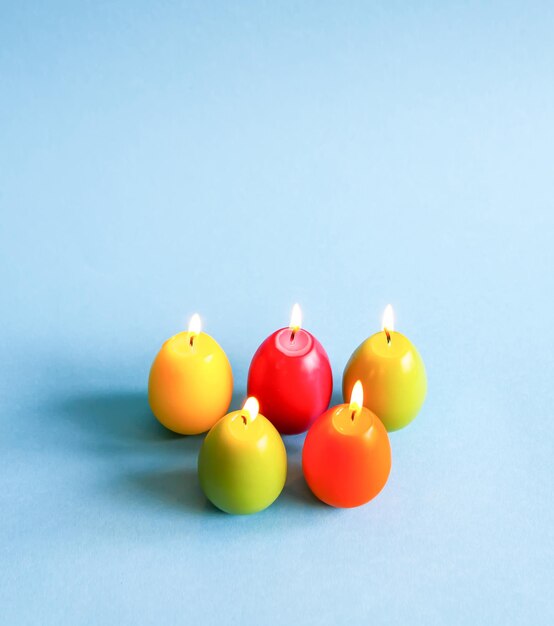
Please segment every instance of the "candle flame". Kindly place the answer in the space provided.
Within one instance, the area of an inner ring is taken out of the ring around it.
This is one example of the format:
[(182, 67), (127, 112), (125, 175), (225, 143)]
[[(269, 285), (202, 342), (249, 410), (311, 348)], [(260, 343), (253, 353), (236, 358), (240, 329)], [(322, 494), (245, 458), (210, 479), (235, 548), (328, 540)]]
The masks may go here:
[(392, 305), (388, 304), (385, 309), (382, 320), (382, 329), (385, 331), (394, 331), (394, 313)]
[(354, 385), (351, 393), (351, 397), (350, 401), (349, 408), (353, 413), (353, 415), (357, 414), (361, 409), (363, 405), (363, 387), (361, 381), (357, 380)]
[(259, 401), (254, 397), (252, 396), (247, 398), (244, 404), (242, 409), (243, 415), (243, 420), (246, 426), (247, 422), (252, 422), (256, 418), (259, 413)]
[(294, 334), (301, 328), (302, 318), (302, 314), (300, 306), (298, 303), (295, 303), (292, 309), (289, 327)]
[(191, 316), (188, 328), (188, 332), (193, 336), (191, 337), (196, 337), (201, 331), (201, 320), (199, 315), (196, 313)]

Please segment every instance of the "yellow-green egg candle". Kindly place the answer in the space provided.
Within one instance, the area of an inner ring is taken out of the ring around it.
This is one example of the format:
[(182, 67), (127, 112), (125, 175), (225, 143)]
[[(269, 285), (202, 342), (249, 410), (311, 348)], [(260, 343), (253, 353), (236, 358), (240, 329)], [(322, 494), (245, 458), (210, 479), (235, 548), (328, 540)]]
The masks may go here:
[(282, 438), (271, 422), (259, 413), (259, 404), (255, 397), (249, 397), (241, 410), (232, 412), (223, 417), (211, 428), (201, 447), (198, 460), (198, 471), (200, 484), (206, 496), (215, 506), (228, 513), (235, 514), (250, 514), (263, 510), (272, 504), (280, 494), (284, 486), (287, 472), (287, 458), (286, 451)]
[(424, 402), (427, 390), (427, 379), (424, 363), (415, 346), (402, 334), (393, 330), (394, 324), (394, 315), (391, 305), (387, 305), (383, 318), (383, 330), (366, 339), (353, 353), (345, 368), (343, 379), (343, 394), (346, 403), (351, 395), (353, 386), (357, 380), (361, 380), (364, 391), (364, 405), (379, 417), (389, 432), (401, 429), (407, 425), (416, 417)]

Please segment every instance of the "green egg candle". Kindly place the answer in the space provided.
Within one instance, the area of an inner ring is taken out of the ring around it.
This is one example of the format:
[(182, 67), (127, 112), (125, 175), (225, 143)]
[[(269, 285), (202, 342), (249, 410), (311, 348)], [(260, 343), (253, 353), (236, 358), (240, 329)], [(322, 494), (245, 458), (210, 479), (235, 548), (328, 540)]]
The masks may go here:
[(259, 413), (259, 404), (255, 397), (249, 397), (241, 410), (232, 412), (221, 418), (209, 431), (201, 447), (198, 460), (198, 471), (200, 484), (207, 498), (219, 509), (232, 514), (251, 514), (265, 509), (275, 501), (284, 487), (287, 471), (287, 459), (285, 446), (279, 433), (270, 421)]

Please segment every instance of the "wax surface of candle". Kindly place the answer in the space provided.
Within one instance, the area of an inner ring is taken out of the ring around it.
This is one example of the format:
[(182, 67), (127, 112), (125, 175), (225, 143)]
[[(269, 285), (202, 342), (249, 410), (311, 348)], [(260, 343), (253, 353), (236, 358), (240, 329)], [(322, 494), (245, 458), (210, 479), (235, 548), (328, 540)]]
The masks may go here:
[(180, 434), (197, 434), (207, 431), (228, 409), (231, 400), (233, 387), (233, 377), (230, 363), (224, 351), (212, 337), (205, 333), (181, 332), (166, 341), (153, 362), (150, 373), (148, 387), (148, 396), (151, 409), (158, 420), (169, 429)]

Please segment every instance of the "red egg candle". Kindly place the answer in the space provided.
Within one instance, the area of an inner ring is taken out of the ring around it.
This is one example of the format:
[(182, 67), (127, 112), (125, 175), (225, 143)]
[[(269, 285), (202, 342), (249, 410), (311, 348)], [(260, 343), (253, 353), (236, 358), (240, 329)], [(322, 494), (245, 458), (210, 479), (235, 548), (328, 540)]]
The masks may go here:
[(253, 357), (248, 374), (248, 395), (258, 398), (263, 413), (282, 434), (296, 434), (306, 431), (317, 417), (328, 407), (332, 392), (332, 372), (328, 356), (319, 341), (309, 332), (301, 328), (301, 308), (296, 304), (293, 308), (289, 327), (278, 330), (267, 338), (260, 346)]
[(391, 469), (391, 450), (387, 431), (378, 417), (363, 405), (363, 390), (361, 382), (357, 381), (353, 388), (350, 403), (332, 407), (318, 418), (309, 430), (304, 443), (302, 458), (303, 472), (308, 485), (316, 497), (333, 507), (348, 508), (363, 505), (375, 497), (386, 484)]

